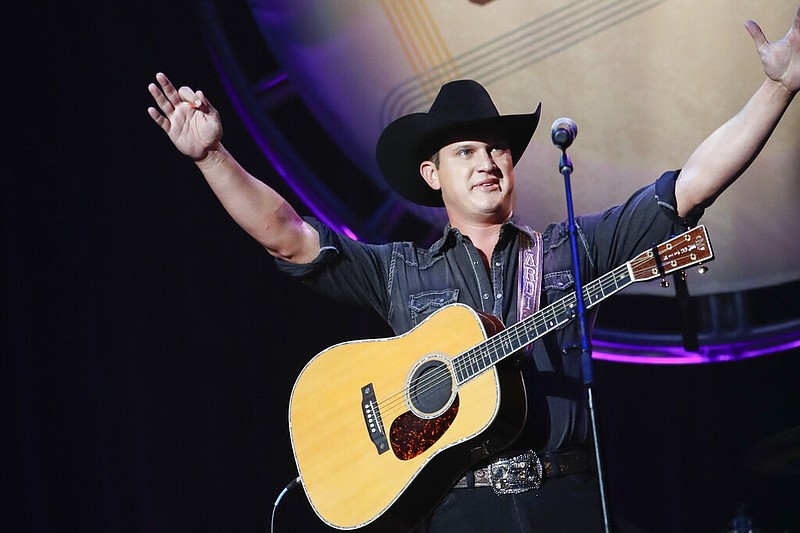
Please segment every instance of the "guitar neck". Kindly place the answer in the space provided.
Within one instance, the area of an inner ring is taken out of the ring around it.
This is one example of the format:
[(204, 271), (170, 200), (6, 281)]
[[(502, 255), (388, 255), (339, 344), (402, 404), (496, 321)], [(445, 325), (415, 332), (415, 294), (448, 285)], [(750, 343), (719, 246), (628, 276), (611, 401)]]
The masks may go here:
[[(654, 279), (712, 259), (713, 254), (705, 227), (697, 226), (659, 245), (640, 253), (630, 261), (614, 269), (586, 285), (583, 291), (584, 309), (590, 309), (606, 298), (635, 282)], [(577, 315), (577, 293), (572, 293), (511, 326), (453, 359), (453, 366), (457, 383), (461, 385), (551, 331), (565, 324)]]
[[(573, 292), (504, 330), (453, 359), (453, 366), (458, 385), (465, 383), (497, 363), (535, 341), (549, 332), (560, 327), (576, 317), (577, 309), (577, 294)], [(621, 265), (585, 286), (583, 296), (585, 308), (590, 309), (605, 299), (621, 290), (634, 282), (631, 275), (630, 262)]]

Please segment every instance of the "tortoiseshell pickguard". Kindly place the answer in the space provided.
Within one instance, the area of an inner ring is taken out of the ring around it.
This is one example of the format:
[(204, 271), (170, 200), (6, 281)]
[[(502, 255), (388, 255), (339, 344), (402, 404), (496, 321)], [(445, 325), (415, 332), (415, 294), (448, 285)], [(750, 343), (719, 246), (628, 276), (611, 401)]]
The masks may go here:
[(459, 404), (459, 399), (457, 395), (450, 408), (438, 417), (430, 419), (420, 418), (410, 411), (405, 412), (393, 421), (390, 430), (390, 440), (393, 452), (400, 460), (410, 460), (424, 452), (436, 443), (452, 424), (458, 412)]

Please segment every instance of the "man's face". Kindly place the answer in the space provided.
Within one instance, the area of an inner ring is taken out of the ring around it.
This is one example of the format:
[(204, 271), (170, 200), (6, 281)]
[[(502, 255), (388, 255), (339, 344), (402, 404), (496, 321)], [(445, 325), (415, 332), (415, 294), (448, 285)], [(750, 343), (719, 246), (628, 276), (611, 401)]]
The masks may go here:
[(477, 223), (493, 223), (506, 221), (511, 216), (514, 180), (512, 155), (505, 142), (487, 138), (480, 140), (459, 141), (447, 145), (440, 149), (438, 167), (429, 162), (424, 162), (421, 167), (421, 173), (431, 187), (441, 191), (445, 205), (452, 222), (456, 220)]

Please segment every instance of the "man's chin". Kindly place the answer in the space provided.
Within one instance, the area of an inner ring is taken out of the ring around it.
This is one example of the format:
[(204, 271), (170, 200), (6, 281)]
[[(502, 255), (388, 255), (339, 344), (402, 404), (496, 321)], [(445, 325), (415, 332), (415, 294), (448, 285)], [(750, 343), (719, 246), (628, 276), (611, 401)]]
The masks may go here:
[(485, 220), (500, 223), (504, 222), (510, 218), (512, 211), (511, 207), (503, 203), (496, 203), (498, 204), (480, 205), (478, 212), (482, 215)]

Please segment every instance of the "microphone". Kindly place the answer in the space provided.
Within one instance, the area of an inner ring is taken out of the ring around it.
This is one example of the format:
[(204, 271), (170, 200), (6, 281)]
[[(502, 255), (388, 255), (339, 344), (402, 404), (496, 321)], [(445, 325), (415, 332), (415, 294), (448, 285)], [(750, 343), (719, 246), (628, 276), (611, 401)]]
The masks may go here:
[(553, 144), (563, 151), (570, 146), (576, 137), (578, 131), (577, 126), (574, 121), (565, 117), (563, 117), (556, 120), (551, 127), (551, 136)]

